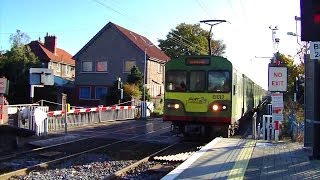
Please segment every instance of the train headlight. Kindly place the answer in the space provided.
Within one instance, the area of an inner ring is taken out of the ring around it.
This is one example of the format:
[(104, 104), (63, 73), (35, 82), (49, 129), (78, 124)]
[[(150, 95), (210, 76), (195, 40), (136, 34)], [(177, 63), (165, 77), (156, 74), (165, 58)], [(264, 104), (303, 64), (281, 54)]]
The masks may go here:
[(167, 107), (170, 108), (175, 109), (179, 109), (180, 107), (181, 106), (177, 103), (173, 103), (175, 104), (167, 104)]
[(212, 106), (212, 110), (217, 111), (219, 110), (219, 105), (215, 104)]
[(218, 111), (222, 111), (227, 110), (227, 105), (215, 104), (214, 103), (211, 107), (212, 110), (216, 112)]

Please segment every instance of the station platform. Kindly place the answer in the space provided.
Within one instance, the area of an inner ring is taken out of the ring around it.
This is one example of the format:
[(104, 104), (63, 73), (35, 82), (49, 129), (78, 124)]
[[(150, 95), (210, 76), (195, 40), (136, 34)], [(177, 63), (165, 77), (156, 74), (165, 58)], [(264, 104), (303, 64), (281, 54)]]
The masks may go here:
[(302, 144), (289, 141), (279, 142), (270, 142), (258, 140), (227, 138), (216, 138), (189, 158), (175, 169), (162, 178), (162, 180), (185, 179), (259, 179), (263, 180), (278, 179), (320, 179), (320, 160), (309, 160), (307, 151), (304, 149)]

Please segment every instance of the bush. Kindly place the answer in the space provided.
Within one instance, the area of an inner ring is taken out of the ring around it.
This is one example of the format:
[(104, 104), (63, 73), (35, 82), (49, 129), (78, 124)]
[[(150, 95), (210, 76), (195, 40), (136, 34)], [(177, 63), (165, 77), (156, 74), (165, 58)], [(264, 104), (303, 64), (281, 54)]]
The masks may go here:
[(163, 104), (162, 103), (156, 108), (155, 108), (151, 115), (153, 117), (161, 117), (163, 114)]

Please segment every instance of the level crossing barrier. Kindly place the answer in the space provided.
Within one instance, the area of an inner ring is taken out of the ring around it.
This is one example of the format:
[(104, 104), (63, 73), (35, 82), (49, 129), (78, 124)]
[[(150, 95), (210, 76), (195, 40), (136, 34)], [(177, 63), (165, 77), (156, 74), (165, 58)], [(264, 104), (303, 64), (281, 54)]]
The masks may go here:
[[(140, 110), (134, 106), (102, 106), (90, 108), (73, 109), (67, 112), (67, 116), (65, 116), (65, 112), (61, 111), (49, 111), (49, 106), (39, 106), (39, 104), (29, 104), (27, 105), (23, 105), (15, 106), (11, 105), (10, 112), (10, 125), (17, 127), (31, 130), (35, 131), (38, 136), (47, 135), (51, 131), (57, 131), (65, 129), (65, 127), (80, 126), (90, 124), (99, 123), (104, 121), (115, 120), (119, 120), (134, 119)], [(44, 119), (36, 121), (37, 117), (39, 116), (39, 112), (43, 112), (46, 114)], [(37, 108), (38, 115), (35, 113)]]
[(113, 120), (117, 120), (134, 119), (138, 109), (134, 106), (113, 106), (107, 107), (103, 106), (99, 106), (99, 107), (90, 108), (74, 109), (67, 112), (67, 121), (65, 124), (65, 112), (61, 111), (52, 111), (48, 112), (48, 129), (52, 131), (64, 129), (66, 124), (67, 124), (68, 127), (85, 125), (90, 124), (99, 123), (105, 121)]

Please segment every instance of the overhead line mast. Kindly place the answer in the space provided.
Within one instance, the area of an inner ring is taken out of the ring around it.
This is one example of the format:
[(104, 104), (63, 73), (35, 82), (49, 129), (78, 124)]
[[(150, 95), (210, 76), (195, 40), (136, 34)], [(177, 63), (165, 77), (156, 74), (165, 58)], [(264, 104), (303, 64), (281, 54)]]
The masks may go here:
[(208, 43), (209, 49), (208, 55), (212, 55), (211, 44), (211, 35), (212, 27), (221, 23), (226, 22), (228, 21), (224, 20), (203, 20), (201, 21), (200, 22), (200, 23), (204, 23), (210, 25), (210, 29), (207, 39), (208, 39)]

